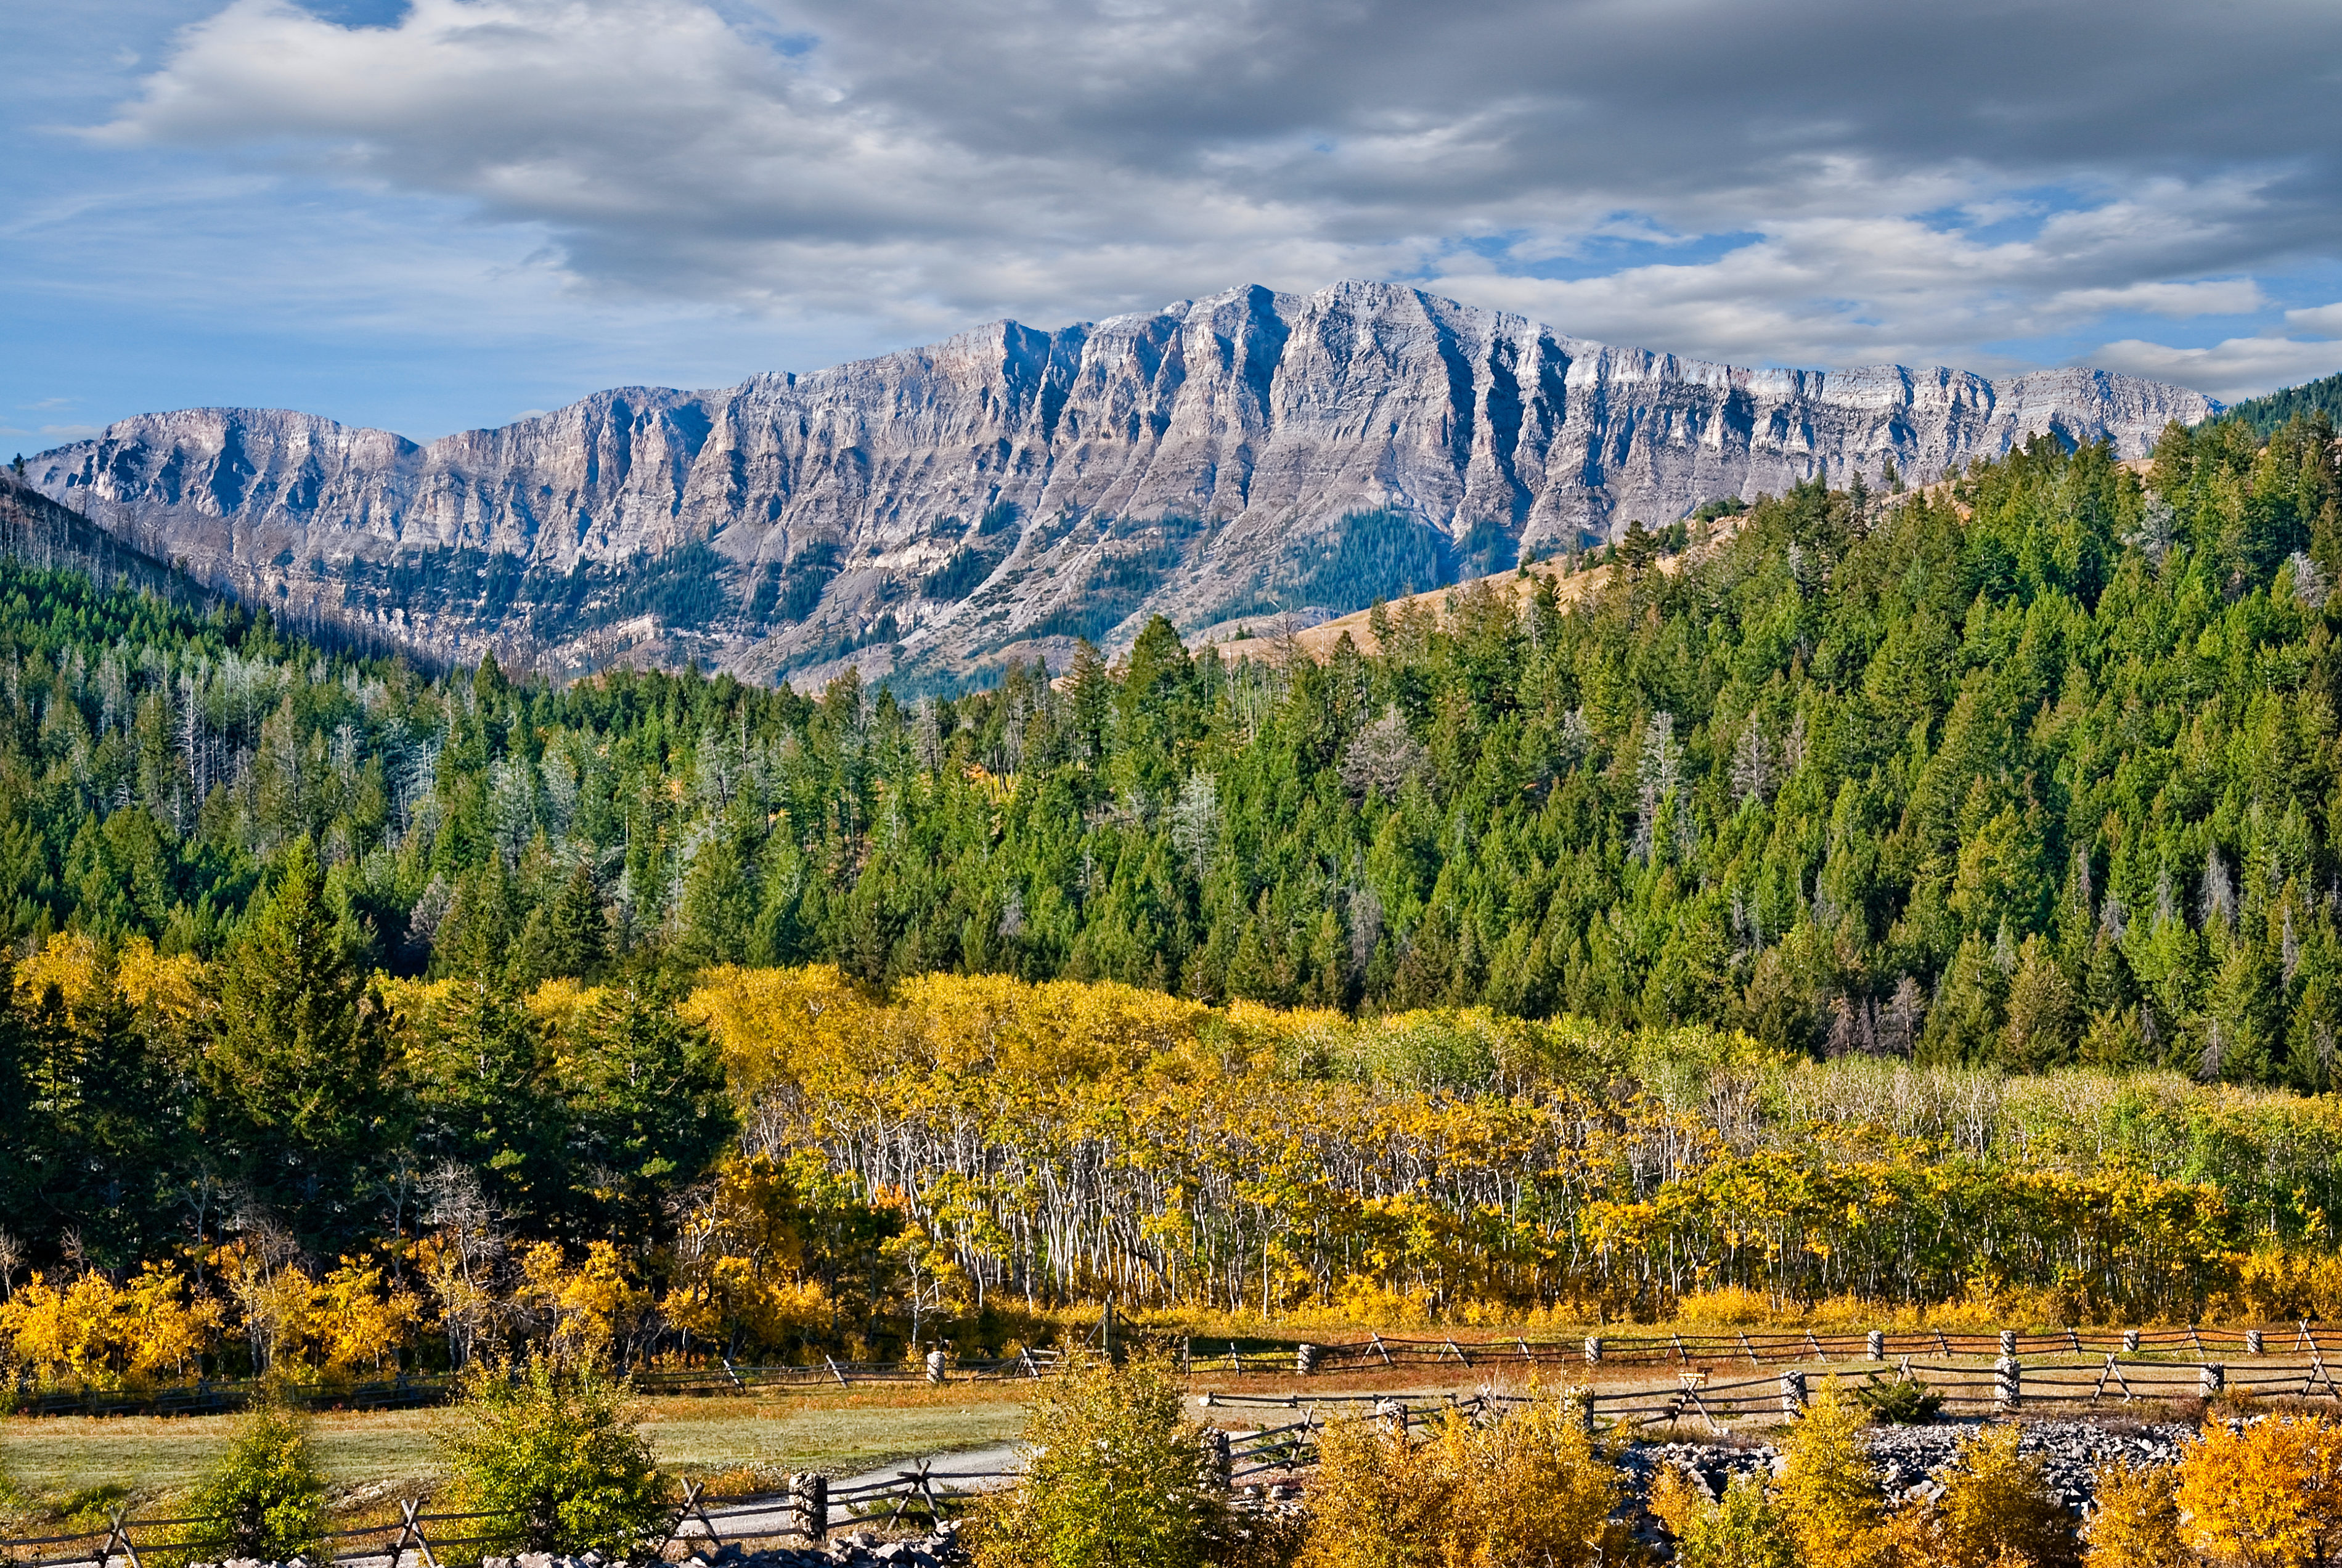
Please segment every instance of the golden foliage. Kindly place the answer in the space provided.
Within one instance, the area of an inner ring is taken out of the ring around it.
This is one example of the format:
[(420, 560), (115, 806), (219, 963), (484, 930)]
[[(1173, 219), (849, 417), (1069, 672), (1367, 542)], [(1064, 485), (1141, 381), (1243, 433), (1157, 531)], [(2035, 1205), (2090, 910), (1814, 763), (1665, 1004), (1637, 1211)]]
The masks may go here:
[(2223, 1423), (2211, 1423), (2186, 1450), (2179, 1463), (2175, 1499), (2186, 1543), (2214, 1563), (2247, 1568), (2320, 1568), (2342, 1553), (2342, 1425), (2320, 1416), (2265, 1417), (2233, 1428)]
[(151, 1263), (120, 1287), (92, 1270), (59, 1287), (36, 1273), (0, 1306), (0, 1344), (7, 1361), (46, 1386), (117, 1387), (126, 1381), (147, 1382), (186, 1375), (211, 1343), (225, 1315), (223, 1303), (205, 1294), (192, 1293), (175, 1268)]
[(1887, 1568), (1891, 1542), (1886, 1502), (1861, 1436), (1867, 1420), (1860, 1405), (1832, 1378), (1816, 1390), (1788, 1441), (1786, 1464), (1778, 1487), (1778, 1503), (1788, 1527), (1801, 1568)]
[(2085, 1528), (2085, 1568), (2190, 1568), (2196, 1561), (2183, 1543), (2175, 1491), (2178, 1477), (2175, 1466), (2116, 1466), (2099, 1473), (2095, 1491), (2096, 1509)]
[(1562, 1568), (1616, 1560), (1625, 1549), (1625, 1535), (1609, 1517), (1618, 1500), (1619, 1473), (1587, 1433), (1552, 1400), (1539, 1400), (1484, 1425), (1453, 1415), (1431, 1436), (1418, 1441), (1397, 1431), (1395, 1423), (1356, 1421), (1327, 1429), (1312, 1486), (1299, 1568), (1500, 1568), (1528, 1562)]
[(2035, 1568), (2070, 1568), (2077, 1562), (2077, 1542), (2073, 1522), (2048, 1490), (2040, 1460), (2019, 1453), (2023, 1430), (2013, 1423), (1987, 1427), (1963, 1443), (1941, 1498), (1934, 1505), (1907, 1507), (1897, 1521), (1897, 1561), (1926, 1568), (1993, 1568), (1994, 1564), (2021, 1563)]

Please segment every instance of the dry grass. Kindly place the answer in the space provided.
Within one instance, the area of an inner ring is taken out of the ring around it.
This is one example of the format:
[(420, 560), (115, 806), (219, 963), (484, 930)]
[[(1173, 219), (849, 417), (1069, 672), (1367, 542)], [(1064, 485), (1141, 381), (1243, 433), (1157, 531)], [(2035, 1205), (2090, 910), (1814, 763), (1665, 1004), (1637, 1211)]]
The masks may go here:
[[(911, 1388), (849, 1392), (798, 1391), (760, 1398), (671, 1398), (643, 1401), (644, 1428), (665, 1464), (697, 1476), (726, 1471), (854, 1473), (918, 1454), (1004, 1442), (1016, 1434), (1022, 1421), (1021, 1387), (996, 1385), (942, 1389)], [(235, 1417), (16, 1417), (0, 1418), (0, 1464), (48, 1520), (118, 1503), (146, 1512), (189, 1484), (226, 1444)], [(320, 1413), (311, 1430), (322, 1464), (335, 1491), (362, 1499), (427, 1492), (436, 1482), (433, 1433), (446, 1413), (427, 1411)]]

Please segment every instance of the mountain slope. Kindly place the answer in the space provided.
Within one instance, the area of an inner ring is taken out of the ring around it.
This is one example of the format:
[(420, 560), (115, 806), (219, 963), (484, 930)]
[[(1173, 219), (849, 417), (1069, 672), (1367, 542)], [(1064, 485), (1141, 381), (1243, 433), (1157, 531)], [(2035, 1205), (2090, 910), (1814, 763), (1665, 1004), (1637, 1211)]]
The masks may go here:
[(425, 445), (297, 414), (217, 408), (143, 416), (33, 460), (35, 484), (218, 581), (321, 618), (345, 618), (446, 657), (489, 649), (551, 668), (706, 658), (752, 675), (824, 675), (849, 658), (872, 670), (951, 680), (992, 659), (1064, 652), (1076, 635), (1116, 642), (1159, 610), (1190, 631), (1276, 608), (1348, 612), (1376, 597), (1679, 514), (1706, 497), (1783, 491), (1819, 470), (1931, 476), (2046, 432), (2137, 454), (2170, 420), (2196, 423), (2218, 406), (2186, 389), (2090, 370), (2040, 373), (1998, 384), (1947, 369), (1749, 370), (1603, 345), (1392, 285), (1346, 283), (1304, 296), (1253, 288), (1051, 333), (1002, 322), (934, 345), (806, 375), (769, 375), (716, 392), (624, 387), (498, 430), (466, 432)]
[(2342, 416), (2342, 375), (2336, 375), (2245, 400), (2226, 410), (2228, 416), (2241, 420), (2263, 438), (2294, 417), (2323, 412), (2330, 420)]

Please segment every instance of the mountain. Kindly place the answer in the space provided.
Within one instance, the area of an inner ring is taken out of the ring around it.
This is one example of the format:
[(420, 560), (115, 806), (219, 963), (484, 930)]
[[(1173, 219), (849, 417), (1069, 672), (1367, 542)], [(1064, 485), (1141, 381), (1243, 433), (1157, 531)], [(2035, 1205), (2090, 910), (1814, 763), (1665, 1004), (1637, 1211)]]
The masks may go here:
[(2197, 423), (2220, 405), (2181, 387), (2087, 369), (2037, 373), (1999, 383), (1950, 369), (1759, 370), (1604, 345), (1394, 285), (1346, 282), (1304, 296), (1256, 287), (1049, 333), (1003, 321), (934, 345), (804, 375), (770, 374), (722, 391), (615, 388), (555, 412), (427, 444), (280, 410), (202, 409), (140, 416), (29, 461), (35, 486), (212, 584), (459, 661), (486, 651), (561, 673), (608, 663), (714, 663), (755, 678), (820, 679), (849, 661), (911, 684), (950, 684), (1007, 658), (1064, 657), (1076, 637), (1124, 642), (1156, 610), (1192, 634), (1281, 610), (1316, 620), (1395, 593), (1677, 517), (1707, 498), (1780, 492), (1812, 475), (1931, 478), (2043, 434), (2140, 454), (2168, 422)]

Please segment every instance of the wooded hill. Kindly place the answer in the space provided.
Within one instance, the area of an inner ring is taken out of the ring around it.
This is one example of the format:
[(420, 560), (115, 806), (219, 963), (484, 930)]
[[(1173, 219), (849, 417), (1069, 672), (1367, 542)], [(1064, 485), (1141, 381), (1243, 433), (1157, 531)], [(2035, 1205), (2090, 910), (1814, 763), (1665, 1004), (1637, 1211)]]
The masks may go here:
[(621, 954), (680, 965), (831, 962), (870, 985), (936, 970), (1116, 979), (1196, 997), (1376, 1010), (1455, 1004), (1623, 1024), (1721, 1024), (1798, 1052), (1910, 1054), (1932, 1062), (2157, 1064), (2237, 1081), (2324, 1086), (2337, 1030), (2335, 665), (2327, 584), (2342, 564), (2332, 440), (2315, 419), (2259, 442), (2236, 422), (2169, 432), (2145, 482), (2099, 452), (2040, 444), (1925, 498), (1803, 489), (1756, 506), (1724, 548), (1663, 573), (1646, 535), (1619, 554), (1613, 580), (1562, 613), (1551, 598), (1458, 590), (1452, 614), (1389, 615), (1381, 652), (1293, 664), (1192, 654), (1159, 623), (1116, 668), (1086, 657), (1061, 682), (1016, 671), (996, 690), (909, 707), (845, 679), (816, 699), (695, 676), (617, 673), (561, 689), (510, 683), (492, 665), (446, 679), (311, 648), (241, 610), (198, 610), (13, 563), (0, 564), (0, 906), (19, 943), (69, 927), (214, 957), (291, 844), (316, 845), (327, 902), (365, 959), (395, 974), (441, 973), (464, 941), (508, 957), (514, 984), (596, 974)]

